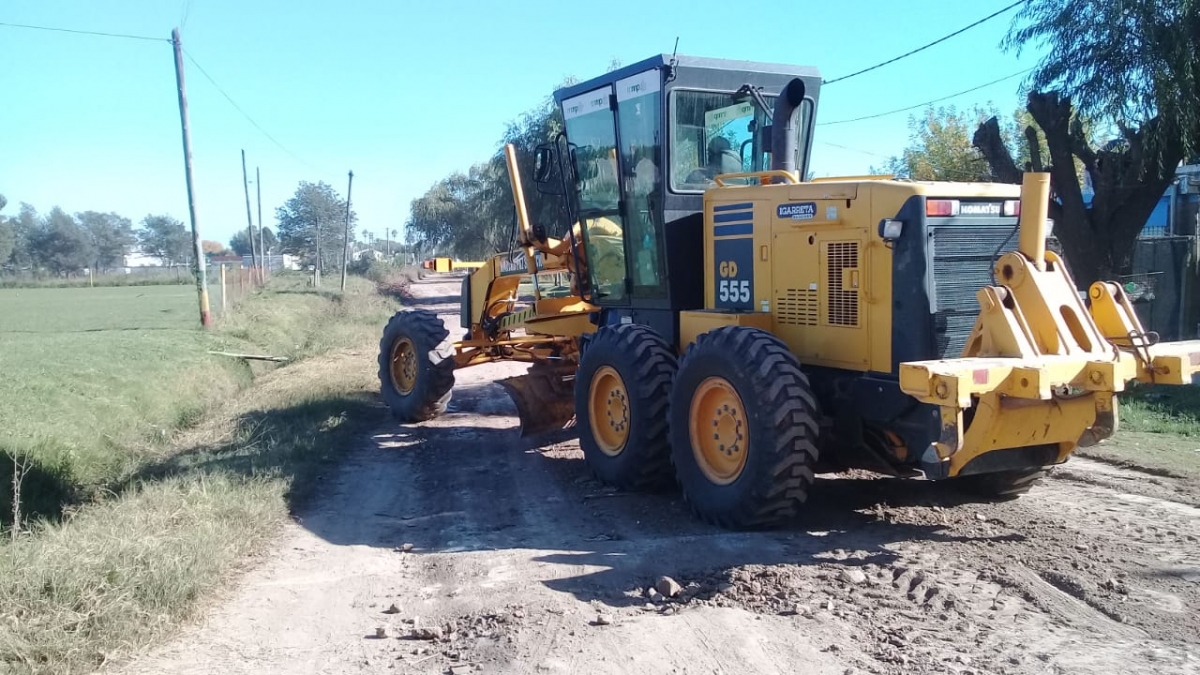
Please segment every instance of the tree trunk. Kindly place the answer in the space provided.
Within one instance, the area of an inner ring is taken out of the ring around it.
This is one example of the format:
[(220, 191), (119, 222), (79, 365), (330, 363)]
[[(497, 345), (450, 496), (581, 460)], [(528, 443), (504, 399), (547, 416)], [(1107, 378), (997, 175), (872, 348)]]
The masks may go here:
[(1022, 180), (1022, 172), (1017, 166), (1003, 140), (1000, 131), (998, 118), (994, 116), (981, 125), (976, 131), (971, 142), (983, 154), (989, 165), (993, 178), (998, 182), (1019, 184)]
[[(1069, 99), (1058, 94), (1031, 92), (1028, 99), (1027, 109), (1045, 135), (1050, 156), (1047, 170), (1051, 176), (1050, 218), (1054, 220), (1054, 234), (1062, 244), (1065, 256), (1080, 289), (1086, 289), (1093, 282), (1131, 273), (1137, 240), (1148, 218), (1174, 178), (1175, 168), (1183, 157), (1182, 148), (1176, 143), (1164, 149), (1162, 164), (1153, 165), (1147, 161), (1146, 140), (1159, 120), (1151, 120), (1139, 130), (1125, 130), (1123, 138), (1096, 151), (1087, 141)], [(994, 118), (980, 126), (975, 135), (974, 144), (986, 158), (995, 176), (1003, 182), (1020, 182), (1020, 173), (1000, 138), (998, 123)], [(1086, 204), (1075, 168), (1075, 158), (1079, 159), (1091, 177), (1094, 195), (1091, 206)], [(1042, 162), (1035, 145), (1030, 147), (1034, 165)], [(1037, 136), (1026, 133), (1027, 143)]]

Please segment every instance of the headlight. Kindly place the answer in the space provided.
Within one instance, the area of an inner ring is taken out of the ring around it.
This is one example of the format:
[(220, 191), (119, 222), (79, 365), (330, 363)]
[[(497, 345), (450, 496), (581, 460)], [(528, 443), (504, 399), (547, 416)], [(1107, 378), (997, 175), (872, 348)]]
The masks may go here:
[(885, 219), (880, 222), (879, 229), (879, 236), (886, 241), (893, 241), (897, 239), (901, 236), (903, 228), (903, 221), (892, 219)]

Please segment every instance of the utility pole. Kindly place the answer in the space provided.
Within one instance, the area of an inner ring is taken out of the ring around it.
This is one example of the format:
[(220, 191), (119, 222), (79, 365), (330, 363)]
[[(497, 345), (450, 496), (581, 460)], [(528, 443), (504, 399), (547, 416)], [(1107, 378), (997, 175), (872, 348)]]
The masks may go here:
[(248, 227), (248, 237), (251, 250), (251, 273), (257, 268), (257, 263), (255, 238), (248, 189), (248, 178), (246, 168), (245, 153), (244, 148), (241, 152), (242, 159), (243, 177), (247, 215)]
[(316, 253), (315, 275), (314, 278), (316, 287), (320, 287), (320, 279), (322, 268), (321, 243), (321, 228), (320, 217), (318, 214), (316, 221), (315, 229)]
[(258, 222), (259, 238), (259, 251), (261, 259), (264, 261), (260, 276), (260, 281), (265, 284), (267, 269), (269, 265), (269, 258), (265, 257), (267, 253), (265, 246), (265, 239), (262, 222), (261, 195), (261, 179), (259, 169), (256, 165), (256, 181)]
[(203, 253), (199, 231), (194, 187), (191, 142), (182, 51), (179, 29), (175, 28), (172, 32), (172, 39), (177, 85), (178, 102), (180, 113), (185, 166), (185, 173), (189, 207), (189, 214), (192, 233), (197, 287), (201, 326), (208, 327), (211, 323), (207, 287), (206, 267), (203, 262)]
[(349, 174), (347, 197), (347, 203), (345, 220), (344, 239), (340, 288), (343, 293), (346, 287), (347, 265), (349, 241), (351, 203), (351, 194), (353, 175), (352, 169)]

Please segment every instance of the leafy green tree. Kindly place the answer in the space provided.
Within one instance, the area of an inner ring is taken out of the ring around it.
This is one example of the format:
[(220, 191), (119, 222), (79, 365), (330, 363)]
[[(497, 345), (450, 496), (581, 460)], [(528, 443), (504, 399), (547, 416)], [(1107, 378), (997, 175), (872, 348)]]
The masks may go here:
[(73, 217), (56, 206), (50, 212), (33, 234), (29, 243), (32, 256), (38, 265), (57, 275), (69, 275), (77, 272), (88, 266), (93, 259), (94, 250), (86, 232), (80, 226)]
[[(14, 250), (16, 241), (14, 228), (8, 223), (7, 217), (0, 215), (0, 267), (7, 265)], [(8, 204), (6, 198), (0, 194), (0, 211)]]
[(279, 246), (279, 241), (272, 229), (268, 227), (263, 227), (261, 235), (265, 251), (265, 253), (272, 255), (278, 255), (280, 251)]
[[(1050, 47), (1033, 74), (1026, 109), (1044, 135), (1046, 156), (1031, 166), (1051, 173), (1053, 194), (1049, 211), (1077, 281), (1082, 285), (1131, 272), (1134, 245), (1146, 221), (1173, 180), (1179, 162), (1200, 152), (1200, 0), (1133, 2), (1125, 0), (1030, 0), (1020, 11), (1002, 46), (1019, 51), (1030, 42)], [(1019, 179), (1015, 160), (993, 143), (982, 143), (994, 172), (1011, 183)], [(1111, 129), (1112, 140), (1099, 145), (1089, 138), (1088, 120), (1101, 129)], [(1085, 201), (1079, 179), (1079, 166), (1090, 176), (1094, 194), (1090, 205)]]
[[(544, 227), (551, 236), (562, 236), (570, 225), (561, 195), (542, 194), (532, 182), (536, 146), (552, 141), (563, 128), (562, 117), (549, 95), (543, 101), (509, 124), (501, 140), (501, 148), (489, 159), (439, 180), (424, 195), (412, 201), (409, 220), (405, 223), (406, 251), (413, 251), (421, 257), (448, 254), (468, 259), (476, 259), (508, 250), (515, 246), (516, 213), (503, 146), (509, 143), (514, 145), (530, 218), (533, 223)], [(568, 78), (559, 87), (574, 83), (574, 79)], [(554, 191), (562, 191), (556, 182), (550, 187)]]
[(89, 238), (93, 254), (91, 266), (98, 270), (103, 270), (121, 266), (131, 247), (137, 243), (131, 220), (114, 213), (100, 213), (92, 211), (85, 211), (74, 216)]
[[(293, 196), (275, 210), (279, 228), (279, 243), (283, 252), (298, 255), (310, 261), (316, 261), (319, 242), (321, 269), (326, 270), (340, 268), (345, 242), (346, 201), (329, 185), (323, 182), (313, 183), (302, 181)], [(357, 215), (351, 210), (350, 237), (353, 242)]]
[(900, 156), (890, 158), (886, 163), (883, 172), (914, 180), (973, 181), (988, 181), (991, 175), (987, 162), (971, 143), (970, 131), (987, 117), (980, 108), (970, 112), (962, 112), (950, 106), (935, 109), (931, 107), (920, 116), (912, 116), (909, 121), (910, 143)]
[(165, 267), (182, 264), (190, 264), (193, 256), (191, 238), (184, 223), (168, 215), (155, 215), (151, 214), (143, 218), (140, 229), (136, 232), (138, 244), (144, 254), (159, 259)]
[(18, 269), (34, 268), (36, 264), (33, 247), (33, 241), (40, 228), (41, 220), (36, 210), (32, 205), (22, 202), (17, 217), (8, 220), (8, 225), (12, 228), (14, 236), (14, 248), (11, 254), (10, 263)]
[[(243, 230), (239, 230), (230, 239), (229, 246), (237, 255), (251, 255), (251, 247), (247, 232)], [(271, 255), (275, 255), (279, 253), (279, 243), (273, 231), (269, 228), (263, 227), (262, 238), (265, 248)], [(257, 241), (254, 250), (257, 251)], [(254, 236), (258, 236), (257, 230)]]

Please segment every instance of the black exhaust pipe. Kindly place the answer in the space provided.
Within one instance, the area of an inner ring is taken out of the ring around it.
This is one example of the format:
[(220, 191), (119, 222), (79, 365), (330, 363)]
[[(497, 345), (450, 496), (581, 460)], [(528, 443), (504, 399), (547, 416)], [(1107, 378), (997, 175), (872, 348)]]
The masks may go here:
[[(797, 78), (791, 80), (780, 93), (773, 112), (771, 139), (772, 170), (796, 171), (796, 163), (798, 131), (799, 122), (797, 112), (804, 99), (805, 93), (805, 86), (802, 80)], [(801, 175), (800, 180), (805, 179)]]

